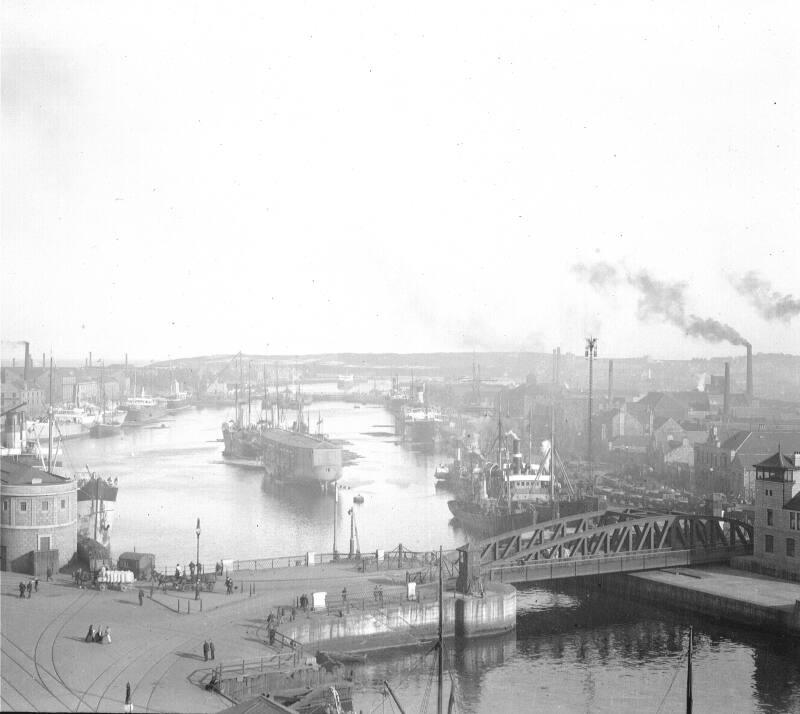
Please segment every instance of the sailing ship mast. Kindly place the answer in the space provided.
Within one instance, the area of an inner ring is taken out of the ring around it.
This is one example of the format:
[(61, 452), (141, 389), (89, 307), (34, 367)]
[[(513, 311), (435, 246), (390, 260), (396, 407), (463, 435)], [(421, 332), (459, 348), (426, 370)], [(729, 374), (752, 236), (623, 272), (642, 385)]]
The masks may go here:
[(439, 567), (438, 596), (439, 600), (438, 627), (438, 642), (437, 647), (438, 651), (437, 674), (437, 682), (438, 686), (437, 697), (437, 714), (443, 714), (443, 590), (442, 567), (442, 547), (440, 544), (439, 555)]
[(53, 459), (52, 458), (53, 436), (52, 432), (53, 422), (53, 359), (51, 354), (50, 361), (49, 386), (48, 422), (48, 452), (47, 471), (52, 472)]
[(687, 679), (686, 702), (686, 714), (692, 714), (693, 702), (692, 664), (693, 636), (693, 628), (689, 627), (689, 637), (687, 661)]

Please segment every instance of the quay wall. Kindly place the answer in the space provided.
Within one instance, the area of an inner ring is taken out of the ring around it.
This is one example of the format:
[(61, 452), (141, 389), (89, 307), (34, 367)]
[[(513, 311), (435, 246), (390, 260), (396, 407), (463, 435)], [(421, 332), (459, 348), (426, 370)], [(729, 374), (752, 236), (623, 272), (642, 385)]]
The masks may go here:
[(606, 592), (618, 595), (628, 600), (641, 601), (663, 607), (687, 611), (748, 626), (753, 626), (781, 633), (790, 632), (800, 636), (800, 599), (793, 606), (779, 607), (771, 607), (742, 598), (703, 591), (683, 586), (678, 583), (673, 584), (634, 575), (603, 575), (594, 581)]
[[(434, 638), (438, 633), (439, 601), (404, 601), (368, 611), (341, 609), (342, 615), (298, 617), (293, 621), (283, 623), (279, 628), (280, 633), (307, 646), (325, 647), (335, 645), (354, 650), (380, 649), (407, 645), (421, 638)], [(445, 636), (474, 637), (504, 632), (513, 629), (516, 623), (516, 590), (510, 585), (490, 584), (482, 596), (445, 593), (443, 604), (443, 627)]]

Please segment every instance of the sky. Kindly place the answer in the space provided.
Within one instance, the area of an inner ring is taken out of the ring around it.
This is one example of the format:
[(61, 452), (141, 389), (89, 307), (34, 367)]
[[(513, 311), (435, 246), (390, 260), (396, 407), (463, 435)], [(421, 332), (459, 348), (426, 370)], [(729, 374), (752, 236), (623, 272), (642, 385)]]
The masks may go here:
[(2, 339), (31, 341), (34, 354), (164, 357), (239, 351), (273, 354), (490, 350), (581, 351), (587, 335), (598, 337), (598, 355), (678, 358), (739, 354), (741, 348), (719, 334), (737, 335), (757, 352), (800, 352), (800, 11), (793, 2), (538, 2), (342, 3), (320, 2), (7, 2), (2, 3)]

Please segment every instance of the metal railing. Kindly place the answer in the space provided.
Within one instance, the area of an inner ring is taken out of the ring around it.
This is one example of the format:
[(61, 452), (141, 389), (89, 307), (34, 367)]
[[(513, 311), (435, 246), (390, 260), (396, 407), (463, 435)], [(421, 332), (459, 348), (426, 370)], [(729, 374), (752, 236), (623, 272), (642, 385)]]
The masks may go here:
[(735, 556), (748, 554), (752, 549), (743, 545), (674, 550), (654, 549), (620, 555), (604, 556), (578, 556), (520, 563), (511, 563), (494, 566), (482, 566), (481, 573), (487, 575), (490, 581), (513, 582), (534, 581), (620, 572), (629, 572), (715, 562)]

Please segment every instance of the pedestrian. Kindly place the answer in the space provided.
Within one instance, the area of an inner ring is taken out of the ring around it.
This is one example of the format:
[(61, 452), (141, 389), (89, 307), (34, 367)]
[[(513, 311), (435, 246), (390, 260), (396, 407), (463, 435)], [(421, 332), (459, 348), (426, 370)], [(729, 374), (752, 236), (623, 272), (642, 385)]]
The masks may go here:
[(382, 605), (384, 601), (384, 597), (382, 585), (379, 585), (378, 588), (379, 601)]
[(373, 596), (375, 601), (377, 602), (378, 600), (379, 594), (378, 596), (379, 586), (376, 584), (373, 591)]
[(52, 581), (52, 576), (53, 572), (52, 567), (48, 566), (46, 570), (46, 580), (48, 581)]
[(90, 624), (90, 626), (84, 641), (87, 643), (93, 643), (95, 640), (95, 633), (93, 624)]
[(20, 599), (25, 597), (25, 586), (24, 582), (20, 581), (19, 586), (19, 590), (20, 596), (19, 594)]
[(111, 644), (111, 640), (110, 627), (106, 626), (101, 639), (101, 644)]
[(269, 637), (269, 644), (272, 645), (274, 644), (276, 629), (272, 626), (271, 625), (268, 631)]
[(29, 580), (26, 586), (27, 598), (30, 599), (32, 591), (32, 582), (33, 581)]
[(347, 600), (347, 590), (345, 586), (342, 591), (342, 600), (344, 604)]
[(126, 714), (132, 714), (133, 710), (132, 700), (131, 693), (131, 686), (129, 681), (126, 684), (125, 708), (124, 710)]
[(139, 604), (141, 606), (143, 605), (144, 595), (144, 591), (140, 588), (138, 592)]
[(190, 573), (190, 577), (194, 580), (195, 570), (195, 564), (192, 560), (189, 564)]
[(151, 580), (150, 589), (150, 598), (152, 601), (154, 590), (154, 584)]
[(34, 580), (34, 592), (38, 592), (39, 580), (37, 576)]
[(209, 640), (209, 651), (211, 660), (215, 660), (215, 650), (213, 641)]
[(204, 661), (208, 661), (209, 653), (209, 644), (207, 640), (203, 642), (203, 651)]

